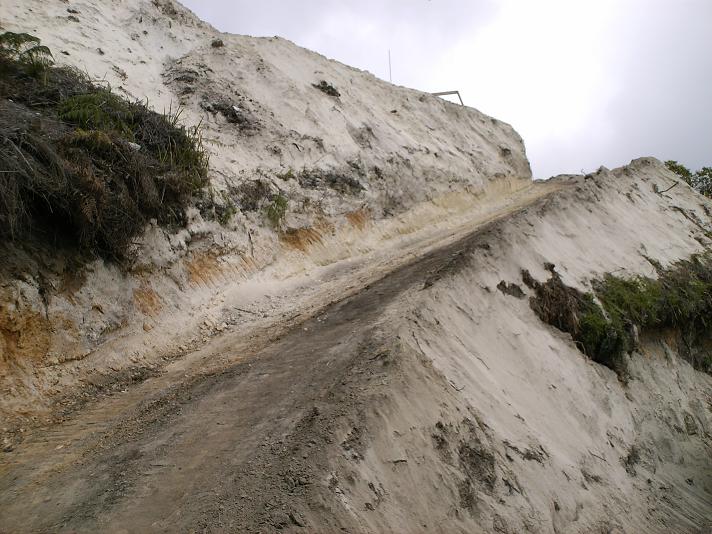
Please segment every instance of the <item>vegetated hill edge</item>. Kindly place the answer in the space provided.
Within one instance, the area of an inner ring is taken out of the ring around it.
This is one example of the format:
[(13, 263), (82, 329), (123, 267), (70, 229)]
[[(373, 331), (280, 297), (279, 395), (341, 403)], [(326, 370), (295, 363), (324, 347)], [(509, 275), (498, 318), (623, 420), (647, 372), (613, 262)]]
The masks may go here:
[(624, 382), (628, 377), (626, 354), (632, 353), (639, 345), (639, 333), (672, 330), (676, 335), (679, 353), (692, 364), (695, 369), (708, 373), (712, 372), (712, 353), (710, 349), (710, 319), (712, 315), (712, 253), (707, 252), (676, 263), (666, 268), (653, 261), (658, 278), (643, 277), (625, 278), (609, 274), (591, 283), (592, 292), (584, 293), (565, 285), (552, 264), (546, 265), (552, 276), (544, 283), (535, 281), (527, 271), (522, 272), (524, 283), (534, 290), (535, 294), (530, 300), (531, 307), (543, 321), (571, 335), (581, 351), (595, 361), (615, 370)]
[(93, 82), (84, 74), (74, 68), (54, 66), (51, 52), (31, 35), (6, 32), (0, 36), (0, 166), (4, 169), (0, 185), (0, 236), (5, 242), (32, 238), (45, 245), (56, 245), (112, 259), (124, 260), (130, 257), (132, 240), (142, 232), (149, 219), (156, 219), (161, 225), (179, 225), (185, 223), (185, 208), (207, 183), (208, 157), (202, 146), (199, 129), (181, 126), (178, 112), (156, 113), (148, 108), (147, 103), (132, 102)]

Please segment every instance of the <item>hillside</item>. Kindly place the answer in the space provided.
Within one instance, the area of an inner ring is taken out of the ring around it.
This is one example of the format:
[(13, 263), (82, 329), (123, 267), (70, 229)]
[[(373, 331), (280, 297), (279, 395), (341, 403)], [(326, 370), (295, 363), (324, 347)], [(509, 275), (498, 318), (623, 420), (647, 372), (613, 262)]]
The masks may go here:
[(172, 1), (0, 1), (2, 30), (31, 32), (54, 51), (56, 59), (107, 80), (115, 93), (148, 102), (156, 110), (179, 107), (186, 126), (200, 125), (210, 159), (206, 186), (193, 200), (183, 227), (151, 221), (134, 248), (135, 261), (128, 265), (98, 257), (80, 261), (70, 251), (6, 241), (0, 267), (0, 412), (4, 448), (0, 461), (0, 532), (277, 532), (704, 533), (712, 528), (712, 341), (706, 319), (712, 308), (712, 205), (654, 158), (639, 158), (623, 168), (533, 182), (522, 140), (510, 126), (471, 109), (388, 83), (277, 38), (256, 38), (221, 34)]
[[(0, 376), (5, 387), (17, 391), (3, 406), (21, 396), (34, 405), (45, 402), (45, 391), (62, 392), (88, 371), (112, 369), (111, 374), (148, 359), (147, 365), (192, 343), (190, 331), (206, 320), (217, 325), (230, 321), (214, 306), (235, 283), (270, 269), (279, 280), (348, 258), (388, 254), (386, 244), (415, 238), (419, 232), (431, 237), (479, 204), (483, 195), (506, 201), (501, 195), (529, 187), (531, 175), (521, 139), (511, 127), (477, 112), (413, 90), (392, 86), (368, 74), (335, 62), (279, 38), (268, 39), (221, 35), (176, 3), (155, 1), (109, 2), (2, 1), (2, 30), (30, 32), (53, 51), (57, 63), (75, 66), (95, 80), (107, 82), (116, 94), (145, 102), (158, 111), (180, 109), (182, 123), (190, 127), (199, 125), (210, 158), (209, 185), (187, 215), (188, 225), (175, 230), (151, 224), (136, 244), (135, 261), (129, 271), (100, 260), (78, 270), (75, 258), (54, 254), (30, 258), (10, 247), (5, 255), (0, 301), (14, 303), (0, 315), (6, 356)], [(324, 81), (339, 90), (337, 98), (314, 87)]]

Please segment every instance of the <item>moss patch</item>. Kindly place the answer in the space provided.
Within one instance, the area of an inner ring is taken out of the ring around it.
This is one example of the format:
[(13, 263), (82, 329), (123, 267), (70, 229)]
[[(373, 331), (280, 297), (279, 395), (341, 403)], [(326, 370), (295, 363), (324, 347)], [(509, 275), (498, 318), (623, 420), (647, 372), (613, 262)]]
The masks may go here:
[(678, 262), (666, 269), (658, 267), (658, 278), (639, 277), (626, 279), (609, 274), (592, 283), (593, 292), (583, 293), (564, 284), (552, 265), (548, 266), (552, 277), (545, 283), (536, 282), (527, 271), (523, 273), (524, 282), (536, 292), (530, 301), (531, 307), (544, 322), (572, 335), (580, 349), (593, 360), (615, 370), (622, 379), (627, 378), (626, 355), (636, 348), (638, 331), (653, 332), (668, 329), (674, 330), (679, 339), (679, 353), (697, 369), (706, 372), (712, 372), (712, 356), (710, 352), (710, 322), (712, 318), (712, 254), (696, 255), (690, 259)]

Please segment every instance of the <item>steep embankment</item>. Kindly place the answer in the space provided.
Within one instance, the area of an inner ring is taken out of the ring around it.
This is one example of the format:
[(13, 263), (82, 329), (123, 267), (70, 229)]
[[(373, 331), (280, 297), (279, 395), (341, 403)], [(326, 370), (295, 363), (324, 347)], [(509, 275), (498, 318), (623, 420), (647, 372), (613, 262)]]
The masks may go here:
[[(656, 160), (639, 160), (627, 167), (588, 176), (559, 178), (562, 189), (537, 202), (491, 221), (463, 238), (423, 255), (267, 344), (252, 356), (242, 356), (223, 368), (187, 379), (175, 372), (173, 385), (158, 379), (98, 404), (50, 432), (29, 439), (3, 465), (0, 500), (4, 523), (19, 531), (204, 531), (417, 532), (604, 532), (705, 533), (712, 508), (712, 397), (712, 377), (695, 370), (679, 356), (674, 337), (665, 332), (646, 332), (629, 362), (630, 380), (624, 385), (613, 371), (589, 360), (566, 335), (542, 322), (531, 307), (523, 269), (540, 281), (548, 280), (552, 262), (566, 284), (586, 290), (590, 280), (608, 273), (655, 276), (655, 268), (710, 249), (711, 204), (683, 184), (662, 195), (675, 178)], [(207, 351), (246, 351), (241, 335), (227, 334), (208, 345)]]
[(612, 272), (620, 276), (655, 276), (657, 261), (664, 265), (710, 249), (711, 203), (685, 187), (657, 194), (673, 185), (673, 176), (656, 160), (638, 160), (628, 167), (576, 179), (576, 186), (493, 227), (470, 243), (397, 306), (391, 306), (389, 319), (403, 315), (394, 340), (391, 321), (379, 332), (385, 346), (358, 365), (366, 380), (352, 379), (360, 404), (338, 431), (328, 471), (322, 476), (341, 521), (364, 531), (519, 532), (703, 532), (712, 527), (712, 379), (683, 360), (674, 332), (645, 332), (629, 363), (632, 380), (624, 386), (614, 372), (586, 358), (568, 336), (542, 323), (529, 305), (531, 293), (521, 277), (525, 269), (541, 282), (551, 278), (545, 264), (553, 263), (566, 284), (590, 291), (590, 282)]
[(511, 193), (529, 188), (531, 175), (522, 141), (509, 125), (421, 92), (395, 86), (277, 38), (255, 38), (220, 34), (172, 0), (89, 1), (0, 0), (2, 30), (31, 32), (52, 49), (57, 62), (75, 66), (127, 97), (146, 101), (158, 111), (180, 106), (186, 125), (201, 125), (205, 145), (210, 154), (209, 185), (190, 211), (186, 228), (168, 230), (152, 223), (136, 245), (136, 261), (128, 271), (100, 260), (84, 264), (66, 253), (26, 254), (22, 244), (4, 244), (0, 273), (0, 384), (5, 392), (0, 409), (7, 414), (38, 414), (50, 399), (66, 393), (92, 373), (91, 384), (107, 384), (118, 376), (131, 377), (138, 366), (151, 373), (160, 356), (175, 357), (200, 344), (204, 336), (194, 334), (201, 323), (211, 332), (275, 310), (288, 315), (302, 304), (295, 301), (291, 307), (265, 302), (237, 317), (230, 305), (245, 308), (245, 293), (226, 303), (224, 293), (259, 273), (276, 282), (351, 258), (368, 257), (375, 263), (405, 241), (435, 237), (439, 231), (465, 221), (472, 213), (506, 204)]

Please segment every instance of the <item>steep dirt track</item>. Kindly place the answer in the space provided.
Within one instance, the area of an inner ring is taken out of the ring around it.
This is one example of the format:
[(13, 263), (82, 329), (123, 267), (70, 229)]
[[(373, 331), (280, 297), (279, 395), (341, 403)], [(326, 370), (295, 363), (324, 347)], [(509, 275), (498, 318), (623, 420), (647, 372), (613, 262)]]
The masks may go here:
[[(385, 306), (405, 290), (421, 285), (452, 263), (453, 258), (472, 247), (489, 225), (482, 225), (467, 236), (402, 267), (349, 298), (325, 308), (320, 315), (304, 323), (248, 359), (211, 374), (197, 376), (149, 395), (134, 406), (115, 398), (104, 401), (108, 408), (82, 414), (47, 433), (34, 436), (15, 452), (4, 456), (0, 476), (0, 528), (3, 532), (106, 531), (114, 532), (179, 531), (221, 528), (233, 529), (258, 524), (261, 508), (279, 488), (269, 481), (272, 464), (281, 462), (294, 472), (294, 485), (308, 491), (310, 471), (318, 462), (319, 450), (307, 441), (305, 453), (281, 447), (282, 438), (296, 432), (324, 398), (348, 406), (349, 394), (340, 386), (361, 355), (377, 355), (378, 345), (372, 334)], [(293, 526), (302, 521), (285, 510)], [(519, 206), (497, 220), (524, 208)]]

